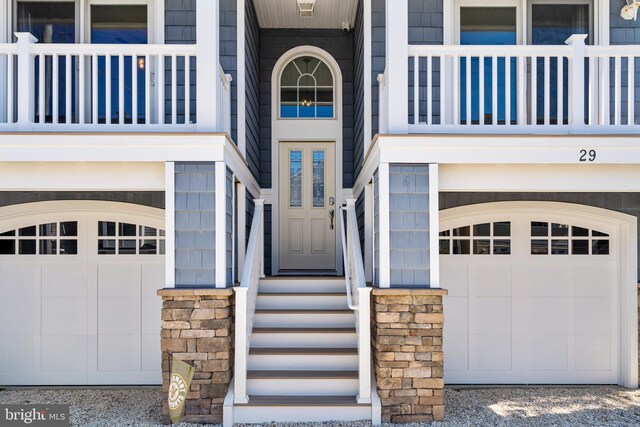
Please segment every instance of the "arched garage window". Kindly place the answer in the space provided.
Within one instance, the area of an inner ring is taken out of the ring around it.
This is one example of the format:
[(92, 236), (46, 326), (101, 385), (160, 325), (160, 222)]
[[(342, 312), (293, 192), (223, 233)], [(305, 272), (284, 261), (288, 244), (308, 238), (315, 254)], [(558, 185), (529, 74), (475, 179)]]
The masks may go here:
[(330, 69), (324, 62), (317, 58), (309, 56), (302, 56), (291, 61), (283, 70), (280, 81), (280, 118), (304, 118), (308, 119), (321, 118), (334, 118), (334, 80)]

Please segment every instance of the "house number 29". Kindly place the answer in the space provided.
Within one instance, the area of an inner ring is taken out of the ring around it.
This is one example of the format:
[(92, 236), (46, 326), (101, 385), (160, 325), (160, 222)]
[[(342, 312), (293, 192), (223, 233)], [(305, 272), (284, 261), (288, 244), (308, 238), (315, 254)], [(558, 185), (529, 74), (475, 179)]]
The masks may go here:
[(580, 156), (579, 157), (579, 161), (582, 162), (592, 162), (596, 160), (596, 156), (597, 156), (596, 150), (590, 149), (592, 150), (581, 149), (579, 152)]

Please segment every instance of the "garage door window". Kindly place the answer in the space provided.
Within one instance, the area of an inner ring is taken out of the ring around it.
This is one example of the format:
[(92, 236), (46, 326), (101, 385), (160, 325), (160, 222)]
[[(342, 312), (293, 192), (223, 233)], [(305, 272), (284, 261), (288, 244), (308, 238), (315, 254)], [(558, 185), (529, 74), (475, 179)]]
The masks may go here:
[(55, 222), (29, 226), (4, 232), (0, 232), (0, 255), (77, 255), (78, 246), (77, 241), (77, 222), (72, 221), (68, 222)]
[(566, 224), (532, 221), (531, 224), (531, 255), (610, 255), (610, 239), (608, 234), (594, 230)]
[(511, 222), (495, 222), (493, 223), (483, 223), (459, 227), (440, 232), (440, 255), (509, 255), (511, 252)]
[(98, 221), (98, 255), (163, 255), (165, 252), (165, 231), (152, 227), (130, 223), (107, 221)]

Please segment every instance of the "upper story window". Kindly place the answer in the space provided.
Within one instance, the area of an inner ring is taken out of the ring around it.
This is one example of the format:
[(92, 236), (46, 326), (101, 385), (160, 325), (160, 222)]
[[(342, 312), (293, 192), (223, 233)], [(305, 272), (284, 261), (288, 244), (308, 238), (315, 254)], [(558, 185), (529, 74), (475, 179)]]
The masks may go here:
[(309, 56), (302, 56), (291, 61), (283, 70), (280, 81), (280, 118), (320, 119), (334, 117), (334, 79), (331, 70), (324, 62), (317, 58)]
[(72, 2), (67, 2), (53, 1), (49, 2), (35, 1), (16, 1), (16, 28), (17, 32), (28, 32), (35, 36), (41, 43), (76, 43), (76, 5)]

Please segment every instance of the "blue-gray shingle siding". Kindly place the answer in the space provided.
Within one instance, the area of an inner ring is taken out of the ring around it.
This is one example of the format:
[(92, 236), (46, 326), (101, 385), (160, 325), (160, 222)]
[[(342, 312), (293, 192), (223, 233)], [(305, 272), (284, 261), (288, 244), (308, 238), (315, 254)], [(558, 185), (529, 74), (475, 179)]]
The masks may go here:
[(175, 167), (175, 283), (177, 287), (184, 286), (214, 286), (215, 280), (215, 164), (211, 162), (176, 162)]
[(245, 128), (246, 140), (246, 158), (252, 173), (256, 179), (260, 180), (260, 30), (254, 4), (252, 1), (245, 1), (245, 13), (246, 17), (245, 28), (245, 69), (246, 81), (245, 85), (246, 113)]
[(353, 145), (353, 172), (354, 180), (358, 175), (362, 167), (364, 156), (364, 55), (364, 18), (363, 20), (364, 9), (363, 0), (358, 3), (355, 23), (353, 41), (354, 69), (354, 100), (353, 104), (354, 112), (354, 119), (353, 134), (354, 138)]

